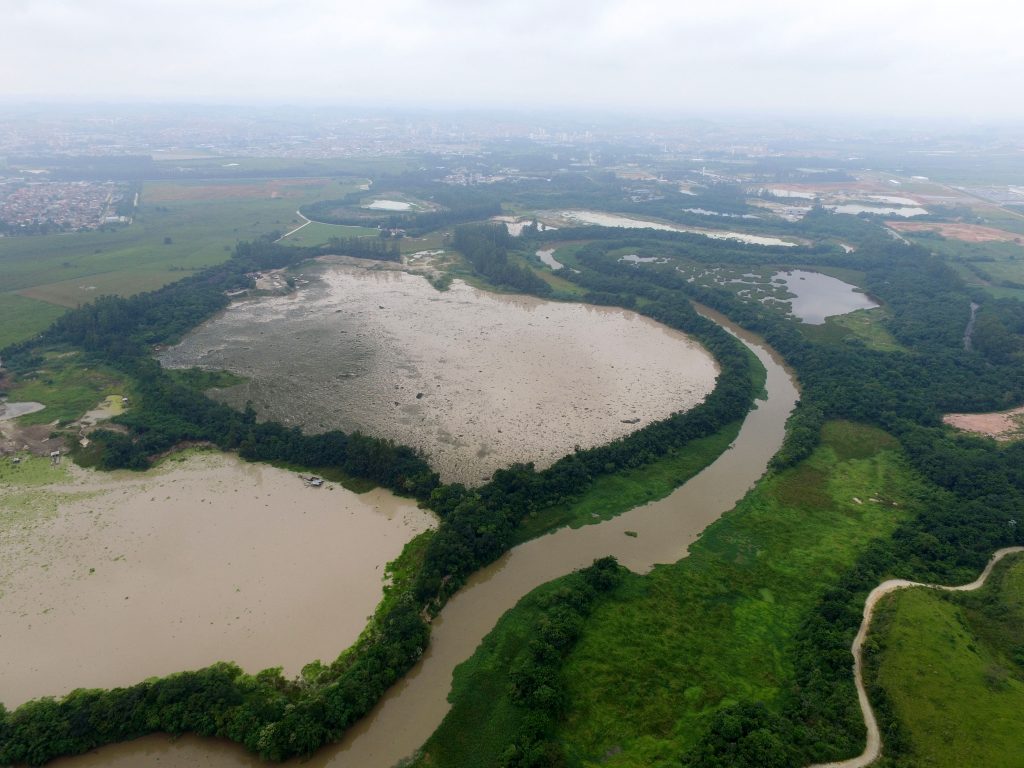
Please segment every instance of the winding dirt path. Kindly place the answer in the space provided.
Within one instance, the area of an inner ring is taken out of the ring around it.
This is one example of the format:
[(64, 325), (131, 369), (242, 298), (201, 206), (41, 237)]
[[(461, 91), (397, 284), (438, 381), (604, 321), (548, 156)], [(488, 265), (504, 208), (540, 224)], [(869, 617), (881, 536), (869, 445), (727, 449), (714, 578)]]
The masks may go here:
[(304, 220), (302, 224), (289, 231), (274, 241), (275, 243), (280, 242), (313, 222), (303, 215), (300, 210), (296, 210), (296, 215)]
[(807, 768), (865, 768), (880, 757), (882, 749), (881, 737), (876, 718), (868, 698), (863, 678), (862, 648), (868, 632), (876, 605), (880, 599), (895, 591), (911, 587), (922, 587), (943, 591), (964, 592), (976, 590), (985, 583), (996, 564), (1009, 554), (1024, 553), (1024, 547), (1016, 546), (1000, 549), (994, 553), (980, 576), (973, 582), (957, 586), (951, 586), (914, 582), (902, 579), (887, 580), (872, 590), (865, 603), (863, 619), (851, 649), (854, 659), (853, 670), (858, 697), (867, 730), (867, 742), (864, 750), (859, 756), (841, 761), (811, 765)]

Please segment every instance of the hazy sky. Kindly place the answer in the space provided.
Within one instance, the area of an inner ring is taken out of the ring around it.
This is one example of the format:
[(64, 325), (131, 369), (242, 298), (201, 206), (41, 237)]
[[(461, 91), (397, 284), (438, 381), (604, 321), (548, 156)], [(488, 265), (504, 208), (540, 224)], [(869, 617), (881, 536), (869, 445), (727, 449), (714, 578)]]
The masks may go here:
[(1011, 0), (861, 0), (857, 2), (785, 0), (293, 0), (0, 0), (0, 99), (208, 102), (467, 107), (575, 107), (617, 111), (640, 110), (674, 114), (773, 113), (916, 117), (947, 116), (980, 120), (1024, 118), (1024, 6)]

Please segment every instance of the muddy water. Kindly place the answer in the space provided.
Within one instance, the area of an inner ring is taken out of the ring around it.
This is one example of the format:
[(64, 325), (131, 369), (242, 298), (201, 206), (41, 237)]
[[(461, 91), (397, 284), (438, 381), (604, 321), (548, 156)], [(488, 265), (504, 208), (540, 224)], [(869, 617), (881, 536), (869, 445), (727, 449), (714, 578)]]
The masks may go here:
[(929, 214), (927, 210), (918, 206), (912, 207), (887, 207), (850, 203), (851, 204), (829, 205), (825, 207), (839, 214), (857, 215), (863, 213), (884, 216), (894, 216), (907, 218)]
[(795, 246), (797, 243), (770, 236), (760, 236), (743, 233), (692, 228), (627, 217), (620, 215), (594, 211), (575, 210), (557, 212), (562, 219), (577, 224), (587, 224), (608, 227), (637, 228), (698, 234), (712, 239), (723, 240), (732, 240), (753, 245), (778, 246)]
[(160, 356), (164, 365), (224, 368), (247, 377), (248, 382), (218, 395), (238, 408), (251, 399), (258, 413), (314, 432), (332, 428), (355, 430), (409, 444), (425, 452), (444, 480), (478, 484), (498, 468), (529, 460), (544, 468), (575, 448), (603, 444), (701, 401), (713, 389), (716, 369), (713, 357), (686, 336), (626, 310), (486, 293), (456, 280), (448, 291), (438, 292), (424, 278), (402, 272), (333, 265), (322, 267), (318, 277), (291, 296), (240, 301)]
[(0, 401), (0, 421), (12, 420), (21, 416), (37, 412), (46, 408), (43, 404), (35, 402), (16, 402)]
[(434, 524), (431, 515), (381, 489), (360, 496), (338, 487), (310, 489), (293, 473), (219, 454), (200, 454), (142, 475), (121, 472), (111, 476), (76, 469), (71, 485), (0, 489), (0, 552), (0, 700), (9, 708), (33, 697), (63, 694), (76, 687), (115, 687), (229, 658), (251, 672), (280, 665), (290, 677), (313, 659), (332, 660), (357, 638), (381, 596), (383, 568), (415, 534)]
[(816, 325), (823, 324), (827, 317), (842, 315), (861, 309), (876, 309), (879, 305), (854, 286), (838, 279), (821, 273), (802, 270), (791, 270), (774, 273), (771, 280), (784, 282), (788, 292), (795, 296), (789, 300), (792, 314), (804, 323)]
[(536, 255), (542, 263), (554, 270), (562, 269), (564, 265), (554, 258), (555, 248), (548, 249), (543, 249), (536, 251)]
[[(667, 498), (633, 510), (613, 520), (579, 529), (565, 529), (521, 545), (472, 578), (467, 586), (451, 600), (433, 626), (431, 644), (423, 659), (386, 697), (369, 716), (352, 729), (341, 744), (324, 749), (303, 765), (361, 768), (388, 768), (417, 749), (439, 724), (448, 709), (447, 696), (454, 666), (468, 658), (499, 617), (532, 588), (610, 553), (633, 570), (643, 572), (658, 564), (680, 560), (704, 528), (736, 504), (763, 472), (768, 461), (781, 444), (785, 421), (798, 396), (794, 383), (780, 363), (759, 341), (744, 339), (767, 368), (767, 399), (748, 415), (734, 445), (715, 462)], [(80, 758), (53, 763), (66, 768), (93, 768), (99, 766), (210, 766), (263, 765), (231, 743), (189, 737), (170, 744), (163, 736), (152, 736), (127, 744), (115, 745)], [(623, 534), (627, 530), (639, 533), (635, 538)]]

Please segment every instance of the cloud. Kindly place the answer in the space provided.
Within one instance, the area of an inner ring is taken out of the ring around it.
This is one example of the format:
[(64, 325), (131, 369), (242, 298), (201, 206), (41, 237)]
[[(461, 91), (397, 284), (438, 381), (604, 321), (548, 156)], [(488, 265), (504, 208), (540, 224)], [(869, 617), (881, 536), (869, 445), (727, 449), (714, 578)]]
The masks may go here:
[(765, 3), (725, 0), (701, 4), (660, 0), (567, 0), (558, 4), (536, 0), (405, 0), (281, 2), (277, 0), (181, 0), (140, 3), (124, 0), (34, 0), (5, 11), (0, 51), (0, 98), (84, 99), (432, 106), (579, 107), (683, 113), (736, 112), (955, 115), (965, 110), (991, 118), (1024, 117), (1024, 107), (1007, 92), (1024, 75), (1024, 57), (1017, 39), (1024, 12), (994, 0), (970, 3), (910, 0), (841, 4), (788, 0)]

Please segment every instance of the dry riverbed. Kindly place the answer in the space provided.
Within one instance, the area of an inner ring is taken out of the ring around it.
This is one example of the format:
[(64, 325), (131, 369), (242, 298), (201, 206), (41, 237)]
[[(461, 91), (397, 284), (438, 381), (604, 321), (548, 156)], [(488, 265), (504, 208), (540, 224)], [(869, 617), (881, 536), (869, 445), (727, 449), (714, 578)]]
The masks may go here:
[(381, 489), (359, 496), (331, 483), (320, 489), (306, 487), (296, 473), (242, 462), (230, 455), (194, 452), (173, 458), (148, 473), (98, 473), (71, 466), (50, 467), (48, 459), (25, 457), (17, 468), (5, 457), (0, 479), (0, 700), (9, 708), (38, 696), (63, 694), (76, 687), (113, 687), (222, 660), (236, 661), (249, 672), (280, 665), (289, 676), (314, 659), (332, 660), (356, 639), (381, 596), (383, 568), (414, 535), (433, 525), (433, 516)]

